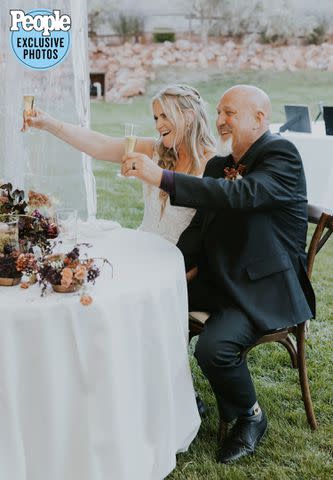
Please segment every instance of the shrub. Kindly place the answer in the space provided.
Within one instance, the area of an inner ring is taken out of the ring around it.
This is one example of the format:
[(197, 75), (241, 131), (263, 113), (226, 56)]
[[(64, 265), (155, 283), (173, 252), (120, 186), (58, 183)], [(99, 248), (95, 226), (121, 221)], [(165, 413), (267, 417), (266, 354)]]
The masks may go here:
[(129, 39), (134, 37), (135, 41), (138, 42), (140, 37), (144, 32), (144, 17), (137, 15), (128, 15), (124, 13), (120, 13), (111, 20), (111, 24), (114, 31), (121, 37), (124, 42)]
[(305, 34), (305, 43), (308, 44), (312, 44), (319, 45), (326, 41), (327, 40), (328, 28), (328, 23), (326, 20), (322, 20), (319, 24), (312, 29), (306, 36)]
[(255, 2), (239, 1), (238, 2), (229, 4), (224, 8), (222, 13), (223, 17), (223, 22), (221, 22), (221, 33), (230, 36), (240, 39), (251, 32), (256, 32), (260, 29), (259, 20), (262, 13), (262, 4), (258, 1)]
[(153, 33), (153, 42), (158, 43), (162, 43), (166, 41), (174, 42), (175, 40), (175, 33), (173, 30), (169, 29), (155, 29)]
[(102, 15), (101, 14), (101, 9), (97, 8), (93, 8), (95, 9), (90, 10), (88, 14), (88, 35), (91, 37), (95, 37), (97, 34), (97, 30), (101, 22)]
[(295, 36), (296, 32), (296, 28), (287, 14), (276, 14), (270, 16), (266, 18), (265, 23), (262, 28), (260, 33), (260, 37), (261, 43), (268, 43), (276, 45), (284, 45), (288, 44), (289, 39)]
[(261, 33), (260, 31), (260, 42), (264, 44), (272, 44), (281, 46), (289, 44), (288, 43), (288, 38), (287, 36), (276, 33), (270, 34), (266, 31), (262, 31)]

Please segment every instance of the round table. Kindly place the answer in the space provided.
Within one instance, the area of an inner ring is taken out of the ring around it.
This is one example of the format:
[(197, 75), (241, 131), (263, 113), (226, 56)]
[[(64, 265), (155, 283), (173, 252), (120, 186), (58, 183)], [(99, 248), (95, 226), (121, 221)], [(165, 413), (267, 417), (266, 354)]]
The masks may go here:
[(80, 305), (78, 294), (59, 294), (51, 292), (42, 299), (37, 285), (25, 290), (15, 287), (0, 287), (0, 478), (14, 480), (161, 480), (175, 468), (177, 452), (186, 450), (198, 431), (200, 420), (197, 411), (187, 353), (188, 341), (186, 280), (182, 255), (175, 246), (155, 235), (126, 229), (96, 228), (96, 221), (90, 239), (86, 232), (83, 239), (93, 243), (88, 256), (106, 256), (113, 265), (114, 273), (106, 265), (91, 292), (93, 303), (87, 307)]
[[(326, 135), (324, 122), (312, 123), (312, 133), (305, 133), (285, 131), (282, 135), (293, 143), (298, 150), (302, 158), (307, 184), (307, 196), (310, 203), (332, 210), (333, 206), (333, 136)], [(280, 124), (271, 124), (271, 131), (275, 133), (279, 130)]]

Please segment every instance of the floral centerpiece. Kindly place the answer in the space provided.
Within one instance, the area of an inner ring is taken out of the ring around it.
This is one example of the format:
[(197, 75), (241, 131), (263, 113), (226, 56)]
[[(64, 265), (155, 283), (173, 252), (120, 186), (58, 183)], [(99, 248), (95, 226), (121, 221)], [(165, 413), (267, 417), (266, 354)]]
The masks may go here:
[(14, 218), (18, 218), (19, 237), (20, 249), (28, 251), (35, 245), (39, 246), (42, 251), (46, 251), (49, 247), (48, 239), (56, 238), (58, 234), (58, 228), (52, 217), (52, 204), (48, 196), (34, 191), (29, 191), (28, 197), (28, 201), (25, 200), (25, 194), (23, 190), (15, 189), (14, 191), (11, 183), (0, 185), (0, 221), (8, 221)]
[[(16, 266), (18, 270), (26, 275), (30, 278), (36, 278), (41, 288), (41, 295), (44, 296), (48, 286), (51, 285), (54, 291), (60, 293), (71, 293), (82, 290), (80, 301), (84, 305), (88, 305), (93, 302), (91, 296), (86, 294), (86, 287), (87, 283), (95, 284), (96, 279), (100, 274), (100, 269), (95, 262), (96, 258), (89, 258), (87, 254), (80, 256), (80, 245), (89, 247), (89, 244), (78, 244), (71, 251), (66, 254), (58, 254), (48, 253), (43, 255), (37, 259), (33, 254), (25, 253), (19, 255), (16, 262)], [(31, 282), (25, 282), (21, 284), (21, 288), (28, 288)], [(112, 267), (111, 263), (106, 259), (102, 257), (103, 265), (107, 263)]]
[[(87, 283), (95, 284), (96, 279), (99, 277), (101, 270), (96, 264), (97, 258), (89, 258), (87, 254), (80, 256), (80, 245), (89, 247), (89, 244), (78, 244), (71, 251), (66, 254), (62, 254), (44, 253), (41, 257), (37, 258), (33, 253), (21, 253), (10, 245), (4, 246), (4, 253), (0, 253), (0, 286), (11, 286), (18, 285), (23, 275), (26, 277), (27, 281), (21, 282), (21, 288), (29, 288), (31, 284), (38, 282), (41, 287), (41, 296), (45, 295), (48, 286), (51, 286), (55, 292), (62, 293), (72, 293), (81, 290), (80, 302), (84, 305), (90, 305), (92, 302), (92, 297), (86, 294), (86, 289)], [(101, 269), (106, 264), (110, 265), (113, 273), (112, 265), (107, 259), (102, 258), (103, 263)]]
[[(18, 284), (23, 274), (29, 281), (21, 282), (21, 288), (27, 288), (36, 281), (41, 287), (41, 295), (44, 295), (48, 286), (52, 286), (53, 290), (60, 293), (75, 292), (81, 290), (81, 301), (82, 305), (88, 305), (92, 302), (92, 298), (86, 294), (86, 286), (88, 282), (94, 284), (96, 279), (100, 274), (100, 269), (95, 262), (96, 258), (89, 258), (86, 253), (80, 258), (80, 246), (91, 246), (87, 244), (79, 244), (66, 254), (54, 254), (53, 250), (57, 244), (51, 245), (49, 239), (56, 238), (58, 233), (58, 227), (46, 213), (52, 209), (52, 204), (48, 196), (34, 191), (29, 191), (27, 202), (23, 190), (14, 190), (10, 183), (0, 185), (0, 224), (6, 231), (3, 236), (4, 244), (0, 250), (0, 285), (11, 285)], [(8, 231), (8, 225), (17, 222), (19, 251), (15, 242), (9, 242)], [(37, 258), (32, 247), (39, 246), (41, 255)], [(103, 265), (106, 263), (112, 266), (107, 259), (103, 258)]]

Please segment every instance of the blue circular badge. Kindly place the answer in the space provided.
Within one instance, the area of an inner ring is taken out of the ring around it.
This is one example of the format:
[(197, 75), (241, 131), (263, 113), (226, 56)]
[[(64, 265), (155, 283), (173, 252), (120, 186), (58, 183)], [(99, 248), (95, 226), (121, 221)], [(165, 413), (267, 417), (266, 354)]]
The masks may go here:
[[(71, 39), (70, 31), (65, 31), (58, 29), (54, 29), (48, 32), (41, 30), (41, 18), (36, 19), (37, 29), (31, 27), (31, 22), (28, 28), (30, 31), (24, 28), (23, 22), (17, 22), (18, 31), (12, 31), (10, 40), (12, 49), (19, 61), (29, 68), (40, 70), (47, 70), (62, 62), (66, 57), (70, 49)], [(55, 12), (45, 9), (36, 9), (25, 13), (33, 17), (40, 16), (42, 17), (53, 16)], [(48, 26), (52, 23), (49, 19)]]

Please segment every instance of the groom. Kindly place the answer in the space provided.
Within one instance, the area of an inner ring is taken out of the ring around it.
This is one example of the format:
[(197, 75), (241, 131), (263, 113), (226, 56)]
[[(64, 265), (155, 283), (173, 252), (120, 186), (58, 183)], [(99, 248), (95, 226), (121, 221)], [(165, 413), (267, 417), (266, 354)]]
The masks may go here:
[(237, 420), (219, 450), (219, 462), (228, 463), (253, 452), (267, 429), (267, 420), (258, 403), (253, 383), (242, 352), (266, 332), (294, 325), (313, 317), (315, 313), (315, 298), (305, 271), (305, 252), (307, 225), (307, 203), (305, 178), (301, 158), (294, 145), (285, 139), (270, 133), (269, 126), (271, 107), (268, 96), (261, 90), (253, 86), (237, 85), (226, 91), (218, 103), (216, 124), (223, 149), (230, 147), (231, 154), (222, 157), (216, 156), (208, 162), (202, 179), (161, 169), (138, 154), (128, 155), (124, 160), (124, 174), (135, 175), (168, 192), (173, 205), (196, 208), (197, 212), (189, 226), (180, 237), (178, 245), (184, 255), (188, 279), (193, 278), (188, 287), (190, 310), (203, 310), (212, 312), (197, 343), (195, 355), (215, 394), (221, 418), (227, 422)]

